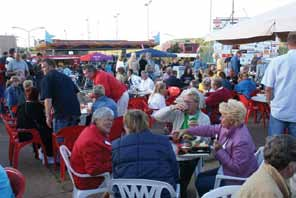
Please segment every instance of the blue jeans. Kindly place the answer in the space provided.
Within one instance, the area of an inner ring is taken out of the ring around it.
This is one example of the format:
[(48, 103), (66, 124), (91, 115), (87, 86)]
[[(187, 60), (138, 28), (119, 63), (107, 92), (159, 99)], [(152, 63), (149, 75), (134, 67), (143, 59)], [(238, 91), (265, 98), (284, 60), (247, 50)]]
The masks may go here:
[[(77, 116), (73, 116), (69, 118), (59, 119), (61, 118), (54, 118), (53, 121), (53, 132), (56, 133), (61, 129), (69, 126), (73, 126), (78, 125), (79, 121), (79, 117)], [(63, 142), (63, 138), (58, 138), (58, 142)]]
[(201, 197), (206, 193), (213, 189), (214, 187), (216, 177), (218, 170), (218, 168), (214, 169), (200, 173), (197, 178), (196, 181), (195, 185), (200, 197)]
[(296, 137), (296, 122), (288, 122), (279, 120), (275, 118), (271, 115), (270, 114), (269, 128), (269, 132), (268, 130), (269, 136), (279, 135), (283, 133), (286, 128), (288, 129), (288, 133)]

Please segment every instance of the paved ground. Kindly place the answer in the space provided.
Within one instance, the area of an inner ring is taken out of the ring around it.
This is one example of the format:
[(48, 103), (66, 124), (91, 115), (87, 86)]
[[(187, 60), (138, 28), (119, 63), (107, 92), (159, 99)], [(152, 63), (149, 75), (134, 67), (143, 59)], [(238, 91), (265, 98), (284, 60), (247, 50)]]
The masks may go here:
[[(19, 170), (25, 175), (26, 179), (26, 190), (24, 198), (71, 198), (72, 184), (68, 177), (65, 182), (61, 183), (59, 179), (59, 172), (53, 170), (53, 167), (47, 168), (42, 165), (41, 161), (35, 159), (33, 154), (33, 150), (31, 146), (27, 146), (27, 147), (21, 150), (19, 162)], [(5, 167), (9, 166), (8, 157), (8, 137), (2, 122), (0, 120), (0, 164)], [(263, 124), (253, 124), (253, 121), (251, 120), (248, 125), (257, 147), (263, 145), (267, 134), (267, 129), (263, 129)], [(188, 190), (189, 197), (196, 197), (194, 186), (193, 177), (192, 181)], [(208, 160), (206, 164), (205, 168), (208, 169), (218, 166), (217, 162), (212, 160)]]

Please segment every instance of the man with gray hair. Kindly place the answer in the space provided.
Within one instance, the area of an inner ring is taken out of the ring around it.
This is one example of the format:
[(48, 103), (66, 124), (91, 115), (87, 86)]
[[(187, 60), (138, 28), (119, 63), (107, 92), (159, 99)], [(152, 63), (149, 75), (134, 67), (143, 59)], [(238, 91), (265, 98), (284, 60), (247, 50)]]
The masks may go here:
[(291, 196), (290, 187), (291, 187), (293, 191), (294, 186), (292, 185), (289, 187), (287, 183), (287, 179), (291, 179), (296, 172), (296, 138), (290, 135), (279, 135), (277, 136), (268, 137), (268, 138), (264, 147), (264, 162), (256, 172), (254, 172), (252, 176), (243, 184), (238, 193), (235, 197), (242, 198), (248, 197), (251, 198), (258, 198), (256, 197), (265, 198), (293, 197), (295, 196)]
[[(173, 130), (186, 129), (198, 125), (209, 125), (210, 121), (209, 117), (201, 111), (200, 112), (199, 103), (200, 99), (198, 93), (194, 91), (188, 91), (183, 97), (180, 103), (163, 108), (155, 112), (152, 116), (155, 119), (160, 122), (171, 123), (173, 124)], [(185, 159), (179, 158), (180, 175), (181, 181), (180, 179), (181, 191), (181, 197), (187, 197), (187, 187), (198, 162), (199, 159), (193, 158), (190, 160), (182, 161)]]
[(93, 89), (93, 93), (95, 100), (95, 101), (92, 107), (92, 113), (96, 111), (97, 109), (102, 107), (106, 107), (110, 108), (113, 112), (114, 113), (114, 117), (117, 117), (118, 113), (117, 112), (117, 106), (114, 100), (106, 96), (105, 95), (105, 88), (101, 85), (95, 85)]
[(229, 100), (228, 99), (232, 98), (232, 94), (230, 90), (227, 89), (222, 86), (222, 79), (220, 78), (213, 78), (211, 82), (211, 86), (214, 91), (212, 92), (207, 93), (205, 96), (207, 97), (205, 103), (206, 101), (207, 110), (209, 117), (210, 115), (211, 122), (212, 124), (216, 124), (220, 123), (220, 117), (219, 108), (219, 104), (222, 102), (226, 102)]

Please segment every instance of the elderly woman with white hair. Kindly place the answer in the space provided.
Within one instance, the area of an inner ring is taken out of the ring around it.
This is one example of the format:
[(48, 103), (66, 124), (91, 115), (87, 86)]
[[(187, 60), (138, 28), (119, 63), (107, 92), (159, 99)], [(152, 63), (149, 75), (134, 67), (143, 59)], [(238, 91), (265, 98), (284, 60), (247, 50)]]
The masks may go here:
[[(216, 158), (220, 163), (221, 167), (219, 171), (223, 171), (224, 175), (239, 177), (249, 177), (258, 167), (257, 161), (254, 155), (256, 148), (248, 129), (247, 128), (244, 123), (244, 119), (246, 114), (246, 110), (244, 106), (241, 102), (231, 99), (226, 102), (222, 102), (219, 106), (219, 110), (221, 114), (221, 124), (217, 125), (199, 126), (173, 132), (174, 135), (179, 135), (179, 137), (187, 133), (200, 136), (215, 138), (214, 143), (214, 154)], [(200, 196), (207, 192), (214, 187), (215, 177), (219, 169), (214, 169), (200, 174), (197, 179), (196, 186)], [(222, 185), (234, 184), (234, 182), (222, 182)]]
[[(77, 172), (81, 174), (88, 174), (94, 176), (106, 172), (112, 172), (111, 148), (111, 144), (108, 140), (108, 136), (110, 132), (112, 125), (114, 117), (113, 111), (109, 108), (105, 107), (101, 107), (96, 110), (93, 114), (92, 119), (92, 124), (84, 129), (76, 141), (74, 145), (71, 157), (71, 165), (73, 169)], [(103, 178), (94, 177), (92, 178), (81, 178), (74, 175), (74, 181), (77, 188), (81, 190), (92, 189), (96, 188), (103, 182)]]

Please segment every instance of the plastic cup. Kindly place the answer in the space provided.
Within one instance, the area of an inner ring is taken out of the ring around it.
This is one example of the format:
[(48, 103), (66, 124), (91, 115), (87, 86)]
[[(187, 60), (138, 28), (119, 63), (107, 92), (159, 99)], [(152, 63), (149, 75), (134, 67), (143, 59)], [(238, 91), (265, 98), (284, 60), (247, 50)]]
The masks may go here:
[(91, 102), (87, 103), (88, 110), (89, 109), (91, 109), (93, 104), (94, 103)]

